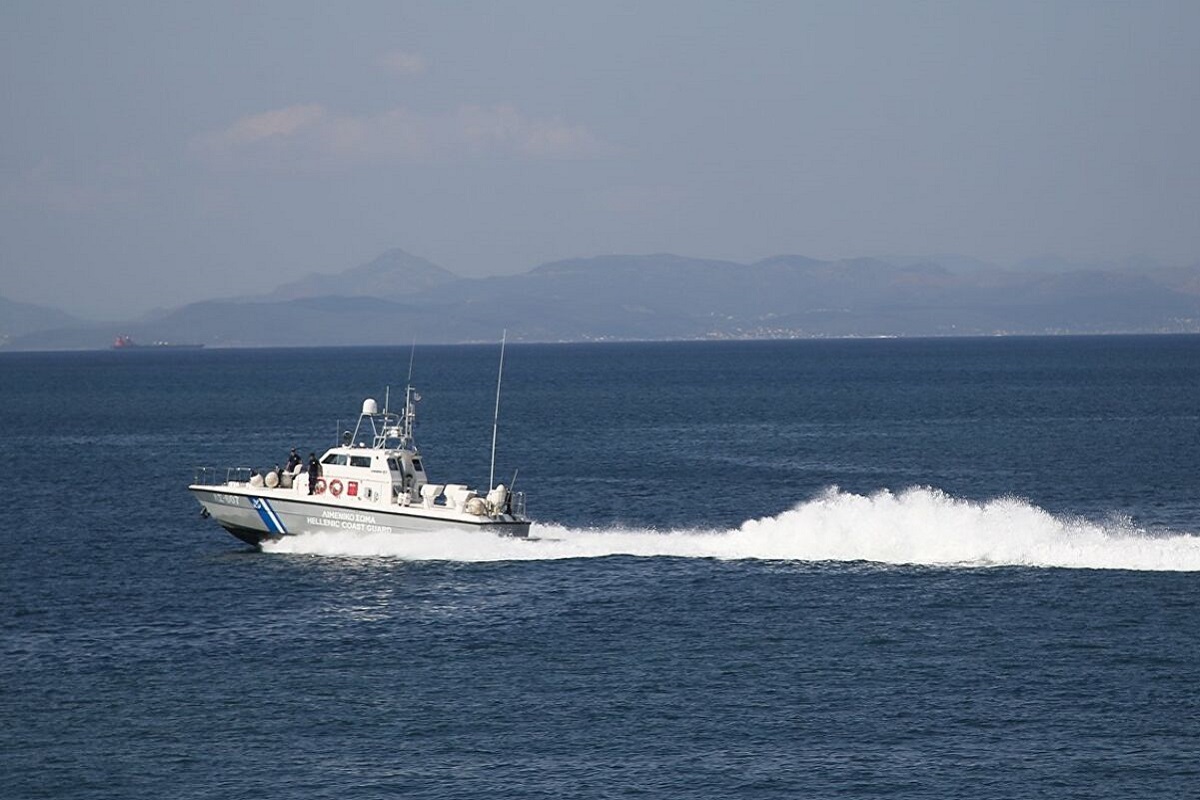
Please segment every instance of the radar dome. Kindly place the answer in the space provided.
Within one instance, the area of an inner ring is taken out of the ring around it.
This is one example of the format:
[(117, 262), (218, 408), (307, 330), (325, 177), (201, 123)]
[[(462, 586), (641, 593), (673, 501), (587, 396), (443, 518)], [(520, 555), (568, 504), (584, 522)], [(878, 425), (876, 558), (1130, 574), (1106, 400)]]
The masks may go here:
[(378, 414), (378, 407), (376, 402), (373, 398), (368, 398), (363, 401), (362, 410), (362, 414)]

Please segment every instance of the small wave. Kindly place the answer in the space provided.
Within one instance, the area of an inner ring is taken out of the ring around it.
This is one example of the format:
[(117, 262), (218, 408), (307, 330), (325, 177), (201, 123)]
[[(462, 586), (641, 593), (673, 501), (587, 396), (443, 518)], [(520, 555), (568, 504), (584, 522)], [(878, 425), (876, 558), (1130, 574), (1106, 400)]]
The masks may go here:
[(1175, 532), (1153, 533), (1137, 528), (1128, 519), (1098, 522), (1052, 514), (1019, 498), (1005, 497), (983, 502), (956, 499), (939, 490), (924, 487), (862, 495), (843, 492), (835, 487), (776, 516), (751, 520), (732, 530), (589, 530), (534, 523), (531, 541), (465, 533), (414, 534), (410, 535), (319, 533), (289, 537), (263, 545), (267, 552), (356, 557), (386, 557), (423, 561), (435, 560), (471, 562), (571, 559), (624, 555), (632, 556), (837, 562), (867, 561), (887, 564), (972, 567), (1009, 566), (1172, 571), (1200, 571), (1200, 536)]

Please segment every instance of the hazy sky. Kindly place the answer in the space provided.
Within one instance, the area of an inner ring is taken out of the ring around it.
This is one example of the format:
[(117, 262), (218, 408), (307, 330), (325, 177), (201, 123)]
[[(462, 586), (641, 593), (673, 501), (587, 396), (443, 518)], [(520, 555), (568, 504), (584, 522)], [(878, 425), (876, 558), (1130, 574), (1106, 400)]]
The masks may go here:
[(613, 253), (667, 252), (748, 261), (783, 252), (825, 257), (955, 252), (1004, 263), (1051, 253), (1078, 260), (1147, 256), (1177, 265), (1200, 261), (1200, 2), (649, 2), (74, 3), (6, 1), (0, 8), (0, 295), (92, 315), (117, 316), (204, 298), (262, 291), (310, 271), (340, 271), (398, 246), (466, 276), (518, 272), (552, 259)]

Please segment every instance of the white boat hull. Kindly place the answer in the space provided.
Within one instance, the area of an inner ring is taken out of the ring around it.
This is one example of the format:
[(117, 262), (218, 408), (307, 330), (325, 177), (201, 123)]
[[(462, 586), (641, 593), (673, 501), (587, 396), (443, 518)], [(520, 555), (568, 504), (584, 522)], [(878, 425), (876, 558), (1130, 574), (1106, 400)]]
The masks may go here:
[(292, 535), (326, 532), (405, 534), (436, 532), (472, 532), (514, 537), (528, 537), (530, 524), (527, 520), (471, 515), (442, 507), (387, 505), (334, 499), (327, 495), (315, 496), (299, 495), (292, 491), (240, 486), (196, 484), (188, 487), (208, 514), (235, 537), (256, 547), (266, 540)]

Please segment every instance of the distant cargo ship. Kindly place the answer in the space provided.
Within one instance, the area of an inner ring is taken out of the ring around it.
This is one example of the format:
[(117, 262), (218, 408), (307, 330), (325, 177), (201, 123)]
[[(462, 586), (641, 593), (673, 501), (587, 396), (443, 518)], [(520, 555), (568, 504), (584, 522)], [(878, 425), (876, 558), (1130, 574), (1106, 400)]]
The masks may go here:
[(129, 335), (119, 335), (115, 339), (112, 345), (112, 349), (162, 349), (166, 348), (175, 349), (197, 349), (205, 347), (200, 343), (174, 343), (163, 341), (157, 341), (150, 344), (140, 344), (136, 342)]

